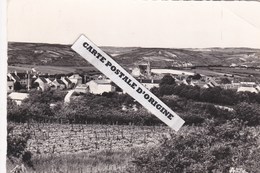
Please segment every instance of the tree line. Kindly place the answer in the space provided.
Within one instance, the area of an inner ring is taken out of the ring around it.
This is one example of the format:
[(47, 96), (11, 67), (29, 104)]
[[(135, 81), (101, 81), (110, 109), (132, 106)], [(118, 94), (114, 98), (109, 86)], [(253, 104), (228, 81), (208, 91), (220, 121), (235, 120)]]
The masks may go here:
[(242, 92), (236, 92), (236, 90), (228, 89), (224, 89), (220, 87), (205, 88), (201, 88), (197, 86), (194, 86), (182, 84), (178, 85), (175, 81), (173, 77), (169, 75), (165, 75), (162, 79), (161, 83), (159, 88), (152, 88), (152, 92), (156, 95), (158, 96), (171, 95), (175, 95), (179, 96), (183, 98), (190, 99), (195, 101), (212, 103), (214, 104), (227, 105), (232, 106), (242, 102), (252, 103), (256, 103), (259, 104), (260, 102), (260, 93)]
[[(29, 98), (25, 99), (19, 107), (13, 100), (8, 99), (7, 116), (8, 121), (19, 122), (23, 123), (28, 122), (49, 122), (55, 120), (54, 122), (61, 120), (68, 123), (79, 123), (84, 124), (88, 123), (93, 124), (120, 124), (125, 125), (129, 124), (142, 125), (159, 125), (163, 123), (127, 94), (119, 94), (115, 92), (111, 93), (103, 93), (102, 95), (86, 94), (79, 94), (72, 98), (70, 103), (64, 103), (64, 98), (67, 92), (54, 90), (45, 92), (37, 91), (30, 91)], [(213, 118), (221, 122), (237, 118), (243, 121), (247, 121), (247, 125), (255, 125), (260, 124), (260, 113), (259, 103), (256, 101), (244, 99), (236, 100), (235, 103), (231, 101), (240, 96), (252, 96), (248, 93), (236, 93), (231, 91), (227, 91), (220, 88), (200, 89), (196, 87), (184, 86), (172, 84), (160, 84), (160, 88), (152, 90), (161, 100), (186, 121), (185, 125), (200, 125), (207, 119)], [(215, 106), (215, 104), (227, 105), (234, 109), (234, 111), (225, 110)], [(162, 92), (169, 92), (163, 95)], [(256, 99), (259, 95), (254, 95)], [(197, 91), (197, 94), (192, 91)], [(164, 89), (168, 87), (170, 89)]]

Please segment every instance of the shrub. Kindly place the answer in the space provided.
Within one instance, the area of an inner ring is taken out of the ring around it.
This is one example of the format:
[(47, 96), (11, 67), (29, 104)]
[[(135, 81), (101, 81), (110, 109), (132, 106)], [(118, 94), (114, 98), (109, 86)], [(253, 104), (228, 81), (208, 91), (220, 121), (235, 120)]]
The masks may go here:
[[(170, 139), (165, 139), (160, 146), (153, 147), (147, 150), (141, 150), (135, 154), (132, 166), (129, 166), (128, 172), (181, 172), (199, 173), (202, 172), (220, 172), (227, 173), (231, 167), (240, 167), (249, 172), (257, 172), (260, 168), (259, 162), (260, 162), (259, 150), (257, 147), (257, 137), (252, 134), (243, 124), (236, 120), (233, 120), (221, 125), (216, 125), (214, 121), (208, 121), (205, 123), (203, 128), (196, 128), (192, 131), (185, 134), (175, 135), (177, 134), (172, 134)], [(253, 153), (254, 159), (252, 156)]]
[(247, 125), (252, 126), (260, 125), (260, 111), (259, 104), (251, 104), (244, 102), (241, 103), (234, 107), (234, 109), (236, 113), (237, 114), (235, 114), (237, 118), (245, 122)]
[(26, 164), (30, 167), (34, 167), (33, 166), (31, 159), (32, 157), (32, 153), (26, 149), (27, 143), (27, 142), (30, 138), (30, 136), (29, 132), (24, 132), (22, 133), (17, 135), (13, 135), (13, 127), (10, 125), (8, 125), (7, 130), (7, 158), (12, 162), (22, 162)]
[(205, 121), (205, 117), (202, 116), (197, 114), (187, 113), (185, 114), (181, 114), (181, 116), (184, 120), (185, 121), (185, 125), (200, 125)]
[(175, 79), (169, 74), (167, 74), (161, 79), (160, 86), (167, 85), (171, 85), (175, 84)]

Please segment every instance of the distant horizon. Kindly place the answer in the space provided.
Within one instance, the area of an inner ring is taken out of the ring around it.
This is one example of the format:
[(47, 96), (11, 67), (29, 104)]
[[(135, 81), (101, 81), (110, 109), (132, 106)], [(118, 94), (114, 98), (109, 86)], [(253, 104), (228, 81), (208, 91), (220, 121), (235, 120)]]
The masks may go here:
[[(133, 46), (112, 46), (106, 45), (102, 46), (96, 45), (99, 47), (103, 47), (120, 48), (142, 48), (159, 49), (251, 49), (260, 50), (260, 48), (248, 47), (197, 47), (199, 48), (193, 47), (182, 47), (184, 48), (180, 47), (149, 47)], [(10, 43), (29, 44), (40, 44), (57, 45), (70, 46), (73, 44), (57, 43), (51, 43), (35, 42), (30, 42), (14, 41), (8, 41), (8, 45)]]

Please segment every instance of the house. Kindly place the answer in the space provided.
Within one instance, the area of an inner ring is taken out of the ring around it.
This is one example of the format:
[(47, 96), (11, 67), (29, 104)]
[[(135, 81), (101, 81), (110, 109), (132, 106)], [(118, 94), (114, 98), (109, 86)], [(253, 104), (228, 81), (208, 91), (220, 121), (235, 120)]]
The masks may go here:
[(220, 87), (224, 89), (238, 89), (236, 88), (231, 84), (221, 84)]
[(257, 88), (253, 87), (242, 87), (244, 86), (240, 87), (237, 89), (237, 92), (248, 92), (255, 93), (259, 93), (259, 90)]
[(66, 88), (66, 86), (64, 82), (60, 79), (56, 79), (52, 81), (51, 86), (52, 89), (61, 89), (62, 90)]
[[(23, 88), (23, 89), (27, 88), (27, 89), (31, 88), (32, 82), (32, 80), (30, 74), (26, 73), (19, 73), (15, 72), (13, 73), (8, 73), (7, 76), (8, 80), (6, 81), (8, 81), (8, 85), (10, 85), (7, 87), (11, 87), (12, 83), (14, 84), (13, 89), (14, 89), (18, 90)], [(9, 82), (12, 81), (14, 82)]]
[(61, 79), (60, 79), (65, 85), (67, 89), (71, 89), (75, 84), (72, 83), (72, 81), (69, 81), (71, 80), (66, 77), (61, 77)]
[(257, 85), (255, 88), (260, 92), (260, 85)]
[[(248, 68), (248, 66), (243, 64), (239, 66), (242, 68)], [(241, 59), (241, 58), (240, 57), (240, 59)]]
[(49, 89), (49, 86), (47, 80), (43, 77), (39, 77), (34, 81), (35, 82), (33, 83), (38, 85), (37, 88), (39, 90), (45, 91)]
[(71, 98), (75, 92), (75, 90), (70, 90), (66, 95), (64, 99), (64, 103), (69, 103), (71, 99)]
[(13, 92), (9, 94), (8, 97), (16, 102), (17, 105), (21, 105), (22, 101), (27, 98), (28, 98), (29, 94), (27, 93), (26, 93)]
[(201, 87), (204, 88), (212, 88), (209, 84), (205, 84)]
[(193, 81), (192, 84), (194, 86), (198, 86), (202, 88), (212, 88), (217, 86), (221, 86), (215, 81), (215, 79), (211, 77), (203, 77), (204, 79), (196, 81)]
[(182, 82), (182, 83), (186, 85), (195, 86), (195, 85), (192, 80), (183, 79)]
[(88, 82), (89, 80), (90, 82), (90, 76), (86, 74), (85, 74), (83, 75), (82, 76), (82, 84), (84, 84)]
[(256, 83), (254, 82), (240, 82), (240, 85), (246, 87), (255, 87), (256, 85)]
[(68, 78), (71, 82), (75, 84), (75, 85), (82, 84), (82, 80), (83, 80), (81, 76), (78, 74), (74, 74), (72, 75)]
[(140, 83), (148, 89), (150, 90), (151, 88), (156, 87), (158, 88), (161, 81), (162, 80), (150, 79), (137, 79)]
[(210, 87), (206, 84), (208, 83), (202, 80), (195, 80), (191, 83), (194, 83), (192, 84), (201, 88), (208, 88)]
[(15, 74), (19, 77), (20, 81), (19, 79), (20, 84), (24, 86), (28, 86), (30, 78), (30, 75), (27, 73), (17, 73)]
[(8, 80), (7, 81), (7, 92), (9, 93), (13, 91), (14, 89), (14, 81)]
[(55, 85), (53, 85), (53, 83), (54, 79), (47, 77), (49, 78), (45, 78), (50, 89), (52, 90), (56, 89)]
[(74, 92), (81, 93), (85, 93), (89, 92), (89, 86), (85, 84), (80, 84), (76, 86), (74, 90), (76, 91)]
[(211, 77), (206, 77), (205, 80), (211, 87), (215, 87), (220, 85), (217, 83), (215, 78)]
[(51, 86), (53, 81), (54, 80), (52, 80), (49, 78), (45, 78), (47, 82), (48, 85)]
[(8, 73), (7, 76), (8, 76), (10, 80), (14, 81), (14, 83), (19, 82), (20, 82), (20, 79), (18, 75), (17, 77), (17, 72), (13, 72), (15, 73)]
[(234, 67), (232, 68), (239, 66), (237, 64), (233, 63), (229, 66), (232, 67)]
[(114, 92), (116, 89), (116, 87), (112, 85), (111, 80), (103, 79), (101, 80), (93, 80), (89, 81), (86, 85), (88, 86), (89, 90), (90, 93), (97, 94), (101, 94), (105, 92)]
[(161, 80), (152, 79), (150, 80), (143, 80), (142, 83), (146, 88), (150, 90), (151, 89), (154, 87), (159, 88), (159, 83), (160, 85)]
[(141, 72), (140, 68), (136, 67), (132, 69), (132, 74), (131, 72), (132, 76), (137, 77), (141, 76)]

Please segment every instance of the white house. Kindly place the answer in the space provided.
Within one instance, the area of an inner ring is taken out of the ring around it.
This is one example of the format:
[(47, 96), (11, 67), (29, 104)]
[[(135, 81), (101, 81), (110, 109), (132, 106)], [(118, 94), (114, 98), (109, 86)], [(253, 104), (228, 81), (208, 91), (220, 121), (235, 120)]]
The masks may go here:
[(45, 78), (47, 82), (48, 85), (51, 85), (52, 84), (52, 80), (48, 78)]
[(80, 84), (76, 86), (74, 90), (76, 91), (74, 92), (81, 93), (85, 93), (89, 92), (89, 86), (88, 86), (85, 84)]
[(237, 67), (237, 64), (233, 63), (229, 66), (232, 67)]
[(239, 87), (237, 90), (237, 92), (248, 92), (255, 93), (259, 93), (259, 90), (257, 88), (253, 87)]
[(240, 82), (241, 86), (246, 87), (255, 87), (256, 85), (256, 83), (254, 82)]
[(17, 105), (21, 105), (22, 101), (27, 98), (28, 98), (29, 94), (27, 93), (26, 93), (13, 92), (9, 94), (8, 97), (16, 102)]
[(116, 90), (115, 86), (112, 86), (111, 81), (111, 80), (104, 79), (102, 80), (93, 80), (89, 81), (86, 85), (88, 86), (89, 90), (90, 93), (97, 94), (101, 94), (105, 92), (114, 92)]
[(76, 85), (78, 84), (82, 84), (82, 77), (78, 74), (74, 74), (70, 76), (69, 79), (70, 81)]
[(151, 88), (156, 87), (158, 88), (159, 86), (160, 80), (150, 79), (139, 79), (138, 81), (144, 86), (148, 89), (150, 90)]
[(61, 79), (66, 86), (67, 89), (69, 89), (73, 87), (72, 82), (70, 81), (71, 80), (66, 77), (61, 77)]
[(64, 99), (64, 101), (65, 103), (69, 103), (72, 96), (75, 92), (75, 90), (70, 90), (66, 95)]
[(137, 77), (141, 76), (141, 72), (140, 68), (136, 67), (132, 69), (132, 76)]
[(38, 88), (37, 89), (44, 91), (48, 90), (49, 86), (47, 80), (43, 77), (38, 77), (34, 82), (34, 83), (38, 83)]
[(66, 87), (65, 83), (61, 80), (60, 79), (56, 79), (52, 81), (51, 86), (52, 88), (57, 89), (61, 89), (62, 90), (66, 88)]

